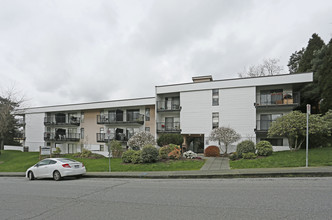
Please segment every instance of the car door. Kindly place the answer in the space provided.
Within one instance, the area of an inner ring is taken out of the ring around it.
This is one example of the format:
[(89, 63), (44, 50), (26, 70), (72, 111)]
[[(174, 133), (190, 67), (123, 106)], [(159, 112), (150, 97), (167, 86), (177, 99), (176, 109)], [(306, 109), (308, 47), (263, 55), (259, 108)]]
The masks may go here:
[(51, 160), (47, 159), (41, 161), (35, 165), (34, 173), (35, 177), (39, 178), (44, 177), (45, 177), (46, 174), (48, 170), (48, 165), (50, 161)]

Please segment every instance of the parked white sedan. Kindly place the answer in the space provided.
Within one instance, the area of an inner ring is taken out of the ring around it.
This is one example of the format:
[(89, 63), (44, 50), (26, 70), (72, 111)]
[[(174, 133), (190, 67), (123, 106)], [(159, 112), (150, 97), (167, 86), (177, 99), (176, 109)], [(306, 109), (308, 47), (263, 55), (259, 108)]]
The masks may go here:
[(62, 177), (71, 176), (75, 176), (79, 177), (86, 173), (86, 170), (84, 164), (75, 160), (66, 158), (48, 158), (39, 162), (33, 166), (29, 168), (26, 172), (26, 177), (30, 179), (28, 180), (33, 180), (36, 178), (52, 178), (57, 181), (61, 179)]

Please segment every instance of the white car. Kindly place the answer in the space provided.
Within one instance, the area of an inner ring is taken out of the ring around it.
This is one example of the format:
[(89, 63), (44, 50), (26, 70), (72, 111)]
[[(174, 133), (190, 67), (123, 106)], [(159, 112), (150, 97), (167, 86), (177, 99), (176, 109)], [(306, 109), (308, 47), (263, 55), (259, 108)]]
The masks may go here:
[(64, 158), (48, 158), (39, 162), (33, 166), (29, 168), (26, 172), (26, 177), (30, 179), (28, 180), (33, 180), (36, 178), (52, 178), (57, 181), (61, 179), (62, 177), (71, 176), (75, 176), (79, 177), (86, 173), (86, 169), (83, 163), (76, 161), (72, 159)]

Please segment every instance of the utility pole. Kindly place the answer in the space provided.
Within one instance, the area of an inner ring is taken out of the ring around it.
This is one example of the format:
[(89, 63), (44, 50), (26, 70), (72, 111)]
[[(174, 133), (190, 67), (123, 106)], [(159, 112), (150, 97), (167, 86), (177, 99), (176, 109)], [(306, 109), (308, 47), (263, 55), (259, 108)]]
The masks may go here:
[(311, 107), (310, 104), (307, 104), (307, 112), (306, 116), (307, 120), (306, 133), (306, 167), (308, 167), (308, 153), (309, 137), (309, 116), (311, 111)]

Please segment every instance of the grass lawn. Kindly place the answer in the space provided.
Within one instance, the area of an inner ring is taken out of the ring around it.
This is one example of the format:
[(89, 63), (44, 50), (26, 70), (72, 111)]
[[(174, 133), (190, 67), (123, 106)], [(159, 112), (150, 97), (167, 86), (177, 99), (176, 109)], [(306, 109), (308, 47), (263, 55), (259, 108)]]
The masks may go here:
[[(174, 161), (160, 162), (148, 164), (123, 164), (120, 158), (111, 158), (111, 168), (112, 172), (118, 172), (141, 171), (175, 171), (194, 170), (198, 170), (202, 167), (206, 160), (184, 160)], [(7, 150), (2, 152), (0, 156), (0, 172), (25, 172), (27, 168), (33, 165), (39, 161), (38, 153), (32, 152), (24, 152)], [(75, 160), (83, 162), (88, 172), (104, 172), (108, 171), (109, 163), (108, 158), (94, 159), (80, 158), (76, 158), (71, 155), (63, 155), (63, 157), (73, 158)]]
[[(304, 167), (306, 158), (306, 151), (302, 149), (298, 151), (290, 151), (274, 152), (271, 156), (249, 160), (242, 159), (234, 161), (230, 161), (230, 167), (233, 169), (256, 168), (266, 168), (289, 167)], [(318, 166), (332, 166), (332, 147), (323, 148), (309, 149), (308, 157), (309, 166), (313, 167)]]

